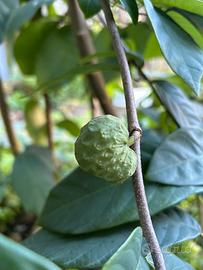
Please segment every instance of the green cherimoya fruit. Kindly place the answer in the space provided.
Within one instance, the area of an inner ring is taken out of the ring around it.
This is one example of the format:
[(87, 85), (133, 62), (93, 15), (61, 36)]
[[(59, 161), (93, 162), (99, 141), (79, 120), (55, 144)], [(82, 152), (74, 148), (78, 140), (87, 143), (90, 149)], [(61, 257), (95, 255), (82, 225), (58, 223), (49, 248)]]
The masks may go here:
[(132, 176), (136, 169), (137, 163), (137, 158), (136, 154), (129, 146), (129, 134), (126, 126), (121, 119), (110, 115), (103, 115), (105, 116), (100, 116), (93, 119), (89, 122), (82, 128), (79, 136), (75, 144), (75, 155), (78, 162), (81, 168), (86, 171), (96, 176), (103, 178), (108, 181), (115, 182), (123, 182), (131, 176)]

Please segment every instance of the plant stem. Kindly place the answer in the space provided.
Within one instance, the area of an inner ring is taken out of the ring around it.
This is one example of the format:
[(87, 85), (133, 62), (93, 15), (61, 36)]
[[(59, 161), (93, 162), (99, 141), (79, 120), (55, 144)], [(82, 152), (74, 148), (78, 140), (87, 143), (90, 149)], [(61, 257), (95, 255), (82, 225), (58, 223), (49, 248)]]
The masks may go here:
[(2, 117), (7, 135), (11, 148), (12, 151), (15, 156), (20, 153), (20, 147), (13, 130), (11, 121), (9, 115), (9, 109), (6, 100), (6, 96), (4, 92), (3, 85), (1, 79), (0, 80), (0, 108), (2, 116)]
[[(69, 5), (69, 12), (71, 19), (72, 24), (77, 41), (78, 47), (81, 57), (85, 57), (87, 56), (95, 53), (95, 49), (88, 29), (84, 16), (81, 10), (77, 1), (78, 0), (70, 0), (68, 1)], [(116, 112), (112, 105), (110, 100), (105, 90), (105, 82), (101, 72), (94, 72), (96, 73), (88, 74), (87, 77), (90, 86), (93, 93), (98, 99), (105, 114), (117, 115), (116, 114)], [(93, 64), (97, 63), (94, 59), (90, 62)]]
[(46, 122), (47, 134), (48, 142), (48, 146), (51, 152), (52, 154), (53, 152), (53, 135), (52, 137), (53, 132), (53, 128), (51, 116), (51, 104), (49, 96), (46, 92), (44, 95), (45, 106)]
[(154, 264), (156, 270), (166, 270), (165, 265), (162, 253), (155, 233), (151, 219), (147, 201), (145, 191), (142, 172), (141, 158), (140, 145), (140, 128), (138, 120), (134, 97), (132, 82), (130, 71), (128, 63), (118, 30), (113, 17), (108, 0), (102, 0), (102, 4), (104, 13), (106, 18), (108, 28), (111, 35), (114, 48), (117, 55), (118, 60), (120, 67), (124, 90), (125, 95), (128, 124), (129, 132), (131, 135), (134, 131), (135, 140), (135, 144), (133, 145), (133, 149), (136, 153), (138, 157), (138, 163), (136, 171), (133, 177), (133, 184), (136, 200), (138, 210), (141, 224), (144, 236), (145, 237), (150, 249)]

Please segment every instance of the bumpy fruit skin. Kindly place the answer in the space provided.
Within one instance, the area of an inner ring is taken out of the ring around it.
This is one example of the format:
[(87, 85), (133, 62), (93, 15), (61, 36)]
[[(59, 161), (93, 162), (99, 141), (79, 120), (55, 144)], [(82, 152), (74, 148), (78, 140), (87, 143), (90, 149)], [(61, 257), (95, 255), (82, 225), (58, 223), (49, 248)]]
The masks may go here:
[(76, 141), (75, 146), (75, 156), (81, 168), (86, 171), (96, 176), (103, 178), (108, 181), (112, 182), (121, 183), (128, 179), (135, 172), (137, 164), (137, 157), (135, 152), (128, 146), (128, 142), (129, 136), (128, 131), (125, 125), (122, 120), (116, 117), (109, 115), (103, 115), (105, 116), (100, 116), (93, 119), (82, 128), (80, 135)]

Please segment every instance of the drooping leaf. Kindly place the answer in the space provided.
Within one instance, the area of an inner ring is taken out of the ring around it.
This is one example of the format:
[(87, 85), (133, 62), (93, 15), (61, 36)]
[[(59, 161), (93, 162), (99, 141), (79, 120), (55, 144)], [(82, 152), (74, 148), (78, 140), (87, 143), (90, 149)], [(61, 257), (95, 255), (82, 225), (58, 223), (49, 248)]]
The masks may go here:
[(11, 35), (14, 31), (18, 30), (21, 26), (33, 16), (39, 7), (40, 7), (44, 4), (49, 4), (54, 1), (52, 0), (40, 0), (30, 1), (27, 3), (21, 5), (19, 4), (19, 0), (0, 0), (0, 43), (2, 42), (5, 37)]
[[(50, 192), (46, 205), (39, 221), (44, 228), (57, 232), (75, 234), (100, 230), (122, 224), (131, 221), (138, 220), (138, 215), (131, 181), (128, 181), (121, 185), (112, 185), (101, 179), (86, 173), (78, 168), (71, 173)], [(165, 186), (153, 184), (146, 184), (146, 191), (151, 214), (154, 214), (177, 203), (193, 193), (202, 192), (203, 187), (194, 186), (188, 187), (183, 187)], [(81, 223), (77, 223), (79, 219)]]
[(101, 1), (99, 0), (78, 0), (79, 3), (81, 8), (84, 13), (86, 18), (87, 18), (91, 17), (97, 13), (101, 10)]
[(187, 185), (203, 185), (203, 143), (201, 139), (203, 136), (203, 129), (198, 128), (194, 127), (189, 128), (182, 128), (170, 134), (155, 152), (150, 163), (149, 168), (147, 172), (146, 178), (151, 181), (165, 184), (174, 185), (186, 186)]
[(160, 7), (167, 7), (165, 8), (174, 7), (179, 8), (185, 10), (202, 16), (203, 14), (203, 4), (202, 0), (192, 0), (188, 1), (182, 0), (152, 0), (152, 3), (157, 6)]
[(202, 49), (203, 49), (203, 37), (200, 31), (197, 29), (193, 23), (181, 14), (175, 11), (176, 10), (170, 10), (172, 11), (168, 11), (167, 13), (173, 20), (174, 21), (187, 33), (191, 36), (195, 43)]
[(145, 261), (143, 260), (142, 253), (142, 231), (140, 227), (137, 227), (131, 234), (128, 238), (122, 245), (113, 255), (105, 264), (102, 268), (102, 270), (114, 270), (118, 269), (133, 270), (139, 270), (150, 269), (146, 265)]
[(12, 175), (12, 183), (15, 190), (21, 199), (23, 205), (26, 210), (34, 213), (39, 215), (44, 205), (48, 194), (50, 190), (54, 184), (51, 157), (49, 152), (47, 148), (36, 146), (29, 146), (23, 153), (18, 155), (15, 160)]
[(196, 94), (199, 94), (201, 78), (203, 74), (203, 51), (199, 48), (188, 34), (186, 33), (170, 19), (171, 18), (159, 10), (154, 8), (149, 0), (144, 0), (145, 6), (149, 17), (160, 45), (163, 54), (171, 68), (193, 89)]
[(19, 244), (2, 235), (0, 235), (0, 269), (5, 270), (9, 269), (10, 270), (60, 270), (60, 268), (56, 265), (47, 259), (39, 255)]
[(134, 24), (137, 24), (138, 20), (138, 7), (136, 1), (137, 0), (120, 0), (120, 1), (129, 14)]
[[(186, 262), (183, 261), (175, 255), (171, 253), (167, 252), (169, 253), (164, 253), (164, 259), (166, 267), (166, 270), (194, 270), (193, 267)], [(152, 257), (151, 256), (147, 256), (146, 258), (149, 264), (155, 269), (153, 265)]]
[(156, 92), (166, 108), (172, 115), (178, 125), (178, 126), (182, 127), (201, 126), (202, 124), (201, 118), (200, 118), (195, 106), (194, 105), (184, 93), (181, 89), (174, 85), (166, 81), (160, 81), (155, 81), (154, 83)]

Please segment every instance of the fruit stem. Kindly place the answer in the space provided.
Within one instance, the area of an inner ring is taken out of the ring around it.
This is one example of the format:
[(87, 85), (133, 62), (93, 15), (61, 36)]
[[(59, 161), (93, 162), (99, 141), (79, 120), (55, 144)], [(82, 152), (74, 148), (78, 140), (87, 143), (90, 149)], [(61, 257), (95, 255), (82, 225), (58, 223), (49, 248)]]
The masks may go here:
[(140, 133), (140, 129), (135, 103), (133, 90), (132, 81), (130, 70), (121, 39), (110, 8), (109, 0), (101, 0), (104, 13), (106, 18), (107, 26), (111, 35), (112, 39), (113, 46), (116, 53), (120, 68), (123, 84), (125, 96), (126, 104), (126, 108), (128, 121), (128, 125), (129, 133), (134, 135), (135, 139), (135, 142), (132, 148), (136, 153), (138, 158), (138, 162), (136, 171), (133, 177), (133, 184), (137, 207), (144, 236), (149, 246), (151, 254), (153, 259), (154, 265), (156, 270), (166, 270), (163, 256), (155, 233), (150, 215), (149, 209), (145, 192), (142, 170), (141, 160), (140, 139), (141, 138)]
[(131, 136), (130, 136), (128, 140), (127, 144), (130, 148), (135, 142), (135, 136), (133, 135)]

